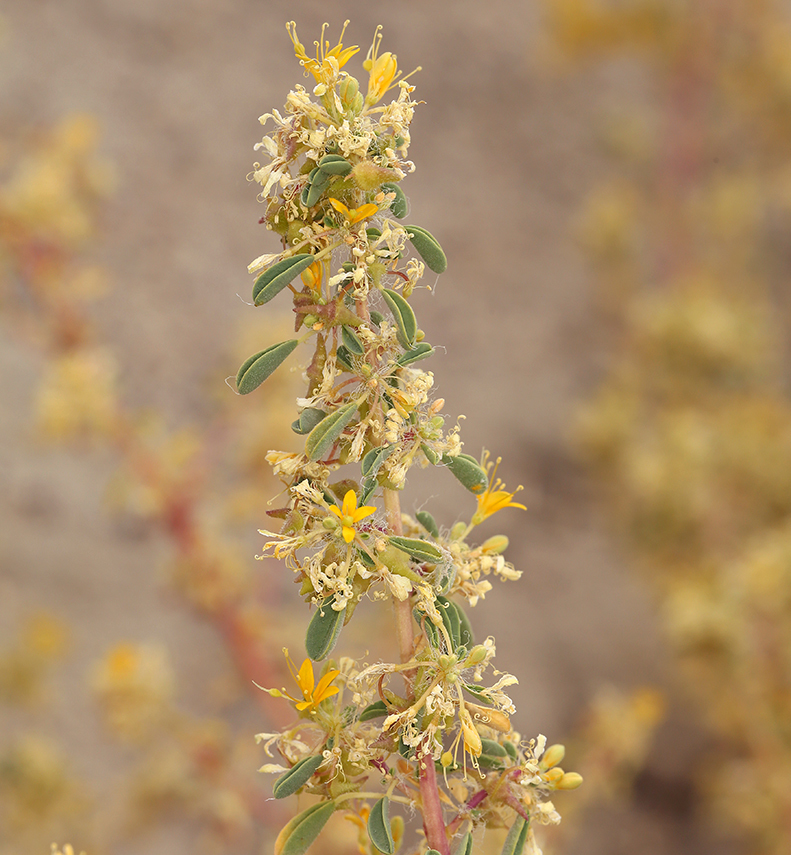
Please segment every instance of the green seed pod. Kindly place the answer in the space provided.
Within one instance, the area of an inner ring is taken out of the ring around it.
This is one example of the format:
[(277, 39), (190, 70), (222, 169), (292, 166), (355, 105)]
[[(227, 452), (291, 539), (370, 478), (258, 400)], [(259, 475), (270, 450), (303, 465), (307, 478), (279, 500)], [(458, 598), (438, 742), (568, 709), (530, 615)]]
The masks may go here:
[(408, 203), (407, 198), (397, 183), (390, 182), (386, 182), (381, 185), (381, 189), (387, 193), (396, 193), (395, 198), (391, 204), (390, 209), (394, 216), (399, 219), (403, 218), (406, 214), (408, 209)]
[(337, 176), (338, 175), (342, 176), (348, 174), (352, 169), (351, 163), (341, 156), (336, 154), (326, 154), (319, 162), (318, 167), (321, 172), (327, 175)]
[(418, 521), (428, 533), (429, 533), (435, 538), (439, 538), (439, 530), (436, 521), (430, 513), (426, 511), (420, 511), (415, 514)]
[(326, 598), (314, 614), (307, 629), (306, 638), (306, 652), (311, 660), (320, 661), (326, 658), (335, 646), (344, 622), (346, 608), (336, 611), (330, 607), (334, 597)]
[(254, 305), (259, 306), (268, 302), (276, 296), (295, 278), (314, 262), (314, 256), (309, 253), (302, 253), (281, 260), (270, 267), (255, 280), (252, 293)]
[(327, 413), (323, 410), (316, 408), (306, 408), (291, 425), (293, 431), (300, 435), (305, 435), (310, 433), (316, 425), (326, 417)]
[(402, 295), (392, 290), (383, 289), (382, 294), (392, 314), (396, 324), (399, 343), (407, 350), (414, 348), (417, 326), (415, 315), (410, 305)]
[(447, 259), (438, 241), (426, 230), (420, 227), (410, 225), (405, 228), (413, 245), (428, 267), (434, 272), (438, 274), (444, 273), (447, 268)]
[(335, 809), (335, 803), (331, 801), (325, 801), (312, 806), (289, 821), (279, 834), (274, 844), (274, 855), (303, 855), (311, 844), (315, 841)]
[(340, 436), (345, 428), (353, 419), (357, 411), (358, 403), (354, 401), (346, 404), (322, 420), (310, 433), (306, 442), (305, 452), (311, 462), (317, 462), (330, 448)]
[(356, 332), (350, 327), (344, 325), (341, 329), (341, 334), (344, 345), (350, 353), (360, 356), (364, 355), (364, 347)]
[(522, 855), (526, 841), (529, 825), (523, 817), (517, 815), (511, 828), (508, 834), (500, 855)]
[(385, 855), (394, 855), (395, 848), (389, 820), (389, 798), (386, 796), (376, 802), (370, 813), (367, 825), (369, 837), (376, 848)]
[(444, 455), (442, 460), (449, 470), (466, 489), (475, 494), (482, 493), (488, 486), (488, 476), (477, 461), (467, 455), (460, 454), (454, 457)]
[(401, 355), (396, 361), (400, 366), (406, 366), (413, 363), (433, 355), (435, 351), (433, 347), (426, 342), (420, 342), (417, 346)]
[(418, 539), (409, 538), (398, 536), (391, 536), (389, 539), (390, 544), (419, 562), (435, 564), (442, 560), (442, 554), (439, 549), (426, 541)]
[(242, 365), (237, 373), (236, 382), (237, 389), (240, 394), (247, 394), (251, 392), (264, 382), (285, 360), (294, 350), (298, 344), (298, 340), (289, 340), (272, 346), (248, 358)]
[(276, 781), (273, 788), (273, 795), (278, 799), (287, 797), (295, 793), (307, 783), (323, 760), (323, 755), (318, 755), (307, 757), (300, 761)]
[(375, 719), (387, 715), (389, 711), (386, 704), (381, 700), (373, 703), (366, 707), (360, 714), (357, 721), (364, 722)]

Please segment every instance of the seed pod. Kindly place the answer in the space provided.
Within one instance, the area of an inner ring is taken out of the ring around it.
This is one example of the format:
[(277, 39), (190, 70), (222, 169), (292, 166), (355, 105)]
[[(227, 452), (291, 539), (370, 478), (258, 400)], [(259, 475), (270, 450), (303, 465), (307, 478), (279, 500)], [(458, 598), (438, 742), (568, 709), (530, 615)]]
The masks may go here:
[(371, 810), (368, 820), (367, 827), (369, 836), (374, 846), (385, 855), (394, 855), (395, 848), (389, 820), (389, 798), (385, 796), (377, 801)]
[(353, 401), (346, 404), (322, 420), (309, 434), (305, 448), (306, 454), (311, 462), (317, 462), (330, 448), (340, 436), (345, 428), (352, 420), (357, 412), (358, 402)]
[(417, 324), (414, 312), (409, 304), (403, 296), (393, 290), (383, 289), (382, 294), (392, 314), (397, 326), (397, 335), (399, 342), (407, 351), (414, 347), (417, 330)]
[(306, 784), (323, 760), (323, 755), (318, 755), (307, 757), (300, 761), (276, 781), (273, 788), (273, 795), (278, 799), (287, 797), (295, 793)]
[(442, 560), (442, 554), (439, 549), (426, 541), (418, 539), (409, 538), (398, 536), (391, 536), (389, 539), (390, 544), (409, 555), (417, 561), (435, 564)]
[(270, 267), (257, 278), (253, 286), (252, 296), (255, 306), (260, 306), (270, 301), (292, 281), (313, 263), (315, 257), (309, 253), (301, 253), (281, 260)]
[(298, 343), (297, 339), (276, 344), (248, 358), (242, 365), (237, 373), (236, 382), (237, 389), (240, 394), (247, 394), (251, 392), (264, 382), (285, 360), (294, 351)]
[(523, 817), (517, 815), (511, 828), (507, 836), (502, 850), (501, 855), (522, 855), (526, 841), (529, 824)]
[(420, 227), (410, 225), (405, 228), (413, 245), (428, 267), (434, 272), (438, 274), (444, 273), (447, 268), (447, 259), (438, 241), (426, 230)]
[(390, 210), (396, 218), (401, 219), (406, 215), (408, 207), (408, 201), (403, 191), (396, 183), (386, 182), (381, 185), (381, 189), (387, 193), (396, 193), (395, 198), (390, 205)]
[(358, 722), (364, 722), (378, 718), (387, 715), (389, 711), (387, 705), (381, 700), (373, 703), (366, 707), (360, 714), (358, 718)]
[(454, 457), (444, 455), (442, 460), (449, 470), (466, 489), (475, 494), (482, 493), (488, 486), (488, 477), (485, 471), (476, 460), (467, 455), (460, 454)]
[(360, 356), (364, 354), (364, 346), (354, 330), (350, 327), (343, 325), (341, 331), (342, 340), (344, 345), (350, 353)]
[(439, 530), (436, 522), (431, 514), (426, 511), (420, 511), (416, 513), (416, 518), (426, 531), (436, 538), (439, 538)]
[(335, 646), (344, 622), (346, 607), (338, 612), (330, 607), (335, 597), (331, 596), (325, 599), (314, 614), (307, 629), (306, 638), (306, 652), (311, 660), (320, 661), (326, 658)]
[(426, 342), (420, 342), (417, 346), (401, 355), (396, 361), (399, 365), (404, 366), (408, 365), (433, 355), (435, 351), (433, 347)]
[(303, 855), (318, 836), (335, 809), (335, 803), (331, 801), (325, 801), (312, 806), (289, 821), (279, 834), (274, 844), (274, 855)]
[(351, 163), (341, 156), (336, 154), (327, 154), (319, 161), (318, 166), (319, 170), (323, 173), (334, 176), (338, 175), (342, 176), (348, 174), (352, 169)]
[(293, 431), (301, 436), (310, 433), (316, 425), (326, 417), (327, 413), (323, 410), (316, 408), (306, 408), (291, 425)]

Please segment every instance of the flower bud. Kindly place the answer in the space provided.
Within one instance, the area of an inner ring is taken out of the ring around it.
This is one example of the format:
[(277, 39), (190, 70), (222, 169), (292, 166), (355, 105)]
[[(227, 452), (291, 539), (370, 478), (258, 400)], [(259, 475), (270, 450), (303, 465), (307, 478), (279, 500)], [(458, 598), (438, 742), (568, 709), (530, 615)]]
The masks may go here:
[(340, 84), (338, 90), (341, 102), (346, 111), (353, 107), (356, 100), (356, 97), (359, 92), (359, 83), (357, 79), (351, 76), (347, 76)]
[(481, 739), (469, 713), (466, 708), (462, 707), (459, 711), (459, 717), (464, 744), (465, 749), (476, 758), (482, 754), (482, 746)]
[(441, 755), (440, 762), (443, 767), (446, 768), (450, 767), (453, 763), (453, 757), (451, 751), (446, 751)]
[(562, 768), (555, 766), (544, 773), (543, 777), (548, 783), (556, 785), (563, 777), (565, 773)]
[(459, 539), (463, 536), (467, 529), (467, 524), (462, 521), (459, 521), (453, 525), (450, 531), (450, 540), (454, 541)]
[(583, 778), (579, 773), (573, 772), (569, 772), (564, 774), (560, 780), (556, 785), (556, 789), (567, 790), (577, 789), (583, 782)]
[(487, 655), (487, 650), (485, 646), (481, 644), (474, 647), (470, 652), (465, 662), (465, 666), (470, 667), (479, 664), (484, 661)]
[(481, 546), (481, 550), (485, 553), (492, 554), (502, 554), (507, 548), (509, 544), (509, 540), (507, 536), (503, 535), (494, 535), (486, 540)]
[(334, 531), (338, 526), (338, 520), (334, 517), (327, 516), (322, 520), (322, 524), (323, 528), (329, 531)]
[(543, 772), (555, 766), (562, 761), (565, 755), (565, 746), (561, 744), (553, 744), (545, 750), (539, 762), (539, 767)]

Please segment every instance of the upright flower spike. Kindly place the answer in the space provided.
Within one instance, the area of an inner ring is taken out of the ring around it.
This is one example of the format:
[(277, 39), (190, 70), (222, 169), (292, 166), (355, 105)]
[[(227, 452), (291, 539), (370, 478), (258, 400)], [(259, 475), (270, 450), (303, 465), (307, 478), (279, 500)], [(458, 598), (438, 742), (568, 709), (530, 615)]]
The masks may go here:
[[(259, 735), (278, 749), (291, 766), (275, 785), (274, 795), (285, 798), (305, 787), (320, 800), (288, 823), (279, 836), (275, 855), (302, 855), (335, 810), (369, 819), (360, 825), (364, 846), (393, 855), (404, 819), (388, 816), (391, 803), (421, 814), (426, 849), (448, 855), (459, 816), (471, 815), (458, 786), (472, 765), (487, 806), (481, 822), (515, 827), (515, 845), (528, 817), (542, 824), (558, 816), (548, 799), (549, 787), (536, 762), (540, 740), (526, 741), (512, 729), (513, 703), (505, 691), (517, 678), (500, 672), (488, 685), (483, 678), (495, 655), (494, 638), (475, 644), (473, 627), (460, 602), (473, 606), (493, 587), (489, 577), (515, 581), (521, 575), (503, 558), (508, 539), (497, 534), (476, 547), (466, 541), (473, 527), (505, 507), (523, 508), (496, 476), (498, 465), (463, 454), (458, 426), (445, 429), (444, 400), (433, 397), (434, 374), (417, 366), (436, 352), (423, 336), (414, 311), (425, 266), (439, 276), (448, 262), (435, 237), (424, 227), (399, 223), (409, 207), (400, 185), (414, 167), (407, 157), (415, 102), (399, 74), (395, 54), (382, 51), (379, 26), (364, 64), (369, 76), (366, 95), (343, 68), (358, 48), (330, 47), (323, 30), (314, 57), (308, 56), (292, 22), (287, 26), (297, 58), (317, 82), (311, 95), (301, 85), (289, 94), (283, 115), (275, 110), (262, 118), (277, 128), (256, 147), (271, 159), (252, 173), (267, 209), (262, 220), (281, 241), (280, 252), (268, 252), (253, 262), (255, 306), (291, 296), (301, 338), (275, 345), (276, 353), (309, 342), (313, 354), (303, 359), (307, 384), (292, 430), (305, 438), (304, 453), (269, 452), (267, 459), (285, 485), (286, 505), (275, 514), (284, 522), (280, 532), (268, 532), (262, 555), (281, 559), (295, 576), (301, 596), (315, 608), (304, 638), (308, 658), (298, 669), (288, 660), (298, 691), (268, 690), (271, 695), (290, 699), (299, 717), (280, 733)], [(401, 513), (400, 494), (414, 465), (447, 468), (478, 500), (472, 523), (444, 527), (422, 510), (412, 517)], [(342, 656), (316, 681), (312, 662), (328, 660), (361, 600), (388, 602), (387, 617), (375, 629), (385, 633), (392, 615), (398, 661), (367, 666)], [(269, 347), (242, 365), (243, 378), (263, 363), (247, 390), (252, 392), (283, 360), (272, 360)], [(555, 771), (559, 790), (577, 785), (577, 775)], [(394, 772), (416, 787), (395, 788)], [(387, 91), (398, 90), (392, 103), (381, 105)], [(436, 760), (445, 774), (438, 781)]]

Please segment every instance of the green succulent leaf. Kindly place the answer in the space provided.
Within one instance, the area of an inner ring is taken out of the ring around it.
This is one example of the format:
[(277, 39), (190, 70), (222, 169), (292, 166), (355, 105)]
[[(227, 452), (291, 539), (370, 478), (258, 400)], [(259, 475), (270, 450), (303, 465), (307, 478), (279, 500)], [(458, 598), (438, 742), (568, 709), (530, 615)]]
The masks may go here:
[(390, 205), (390, 210), (396, 218), (401, 219), (407, 214), (408, 204), (407, 198), (403, 191), (398, 184), (390, 182), (386, 182), (381, 185), (381, 189), (388, 193), (395, 193), (396, 197)]
[(434, 272), (438, 274), (444, 273), (447, 268), (447, 258), (438, 241), (426, 230), (421, 227), (410, 225), (405, 227), (413, 245), (428, 267)]
[(306, 199), (306, 204), (308, 208), (314, 207), (327, 187), (332, 177), (320, 167), (311, 178)]
[(472, 855), (473, 840), (472, 833), (468, 831), (461, 840), (454, 854), (455, 855)]
[(270, 267), (255, 280), (252, 293), (254, 305), (259, 306), (268, 302), (276, 296), (295, 278), (314, 262), (314, 256), (309, 253), (302, 253), (281, 260)]
[(351, 163), (341, 156), (336, 154), (327, 154), (318, 162), (318, 167), (323, 173), (334, 176), (339, 175), (343, 176), (349, 173), (352, 169)]
[(327, 415), (326, 411), (316, 408), (306, 408), (291, 425), (293, 431), (300, 435), (305, 435), (310, 433)]
[(371, 449), (362, 459), (361, 464), (361, 474), (364, 479), (370, 479), (375, 478), (383, 462), (396, 449), (396, 444)]
[(485, 471), (475, 459), (468, 455), (460, 454), (454, 457), (444, 455), (441, 459), (448, 469), (466, 489), (475, 494), (482, 493), (488, 486), (488, 477)]
[(297, 339), (276, 344), (248, 358), (242, 365), (237, 374), (236, 381), (237, 389), (240, 394), (248, 394), (259, 386), (279, 367), (298, 345)]
[(287, 797), (295, 793), (308, 782), (323, 760), (323, 756), (320, 754), (304, 758), (274, 782), (273, 795), (278, 799)]
[(353, 372), (353, 368), (350, 351), (343, 343), (336, 348), (336, 362), (346, 371)]
[(359, 715), (358, 721), (364, 722), (385, 716), (388, 714), (388, 708), (384, 701), (379, 700), (366, 707)]
[(405, 352), (396, 360), (399, 365), (405, 366), (429, 357), (435, 353), (434, 348), (427, 342), (420, 342), (412, 349)]
[(414, 348), (417, 331), (417, 324), (414, 312), (405, 298), (397, 292), (389, 289), (383, 289), (382, 294), (392, 314), (396, 324), (399, 343), (407, 350)]
[(511, 760), (516, 761), (518, 760), (518, 754), (515, 746), (511, 742), (507, 741), (504, 743), (504, 747)]
[(507, 836), (502, 850), (501, 855), (522, 855), (526, 841), (529, 824), (523, 817), (517, 816)]
[(409, 555), (417, 561), (435, 564), (442, 560), (442, 553), (437, 547), (423, 540), (414, 538), (408, 538), (400, 536), (391, 536), (389, 539), (390, 544)]
[(374, 846), (385, 855), (394, 855), (395, 847), (390, 825), (389, 814), (389, 798), (385, 796), (374, 804), (369, 816), (367, 826), (369, 836)]
[(364, 347), (356, 332), (350, 327), (344, 325), (341, 330), (341, 334), (343, 343), (349, 352), (358, 356), (364, 355)]
[(304, 855), (309, 846), (314, 842), (335, 810), (335, 803), (331, 801), (325, 801), (312, 806), (289, 821), (279, 834), (274, 844), (274, 855)]
[(494, 740), (481, 738), (482, 753), (493, 757), (504, 758), (508, 755), (506, 749), (499, 743)]
[(425, 511), (418, 511), (416, 515), (417, 520), (425, 530), (435, 538), (439, 538), (439, 529), (435, 520), (429, 512)]
[(310, 433), (306, 442), (306, 453), (310, 461), (316, 462), (327, 452), (356, 414), (359, 402), (353, 401), (344, 405), (334, 412), (323, 419)]
[(314, 661), (320, 661), (326, 658), (335, 646), (344, 623), (346, 608), (336, 612), (331, 606), (335, 597), (331, 596), (325, 599), (315, 612), (309, 624), (306, 635), (306, 651), (310, 659)]

